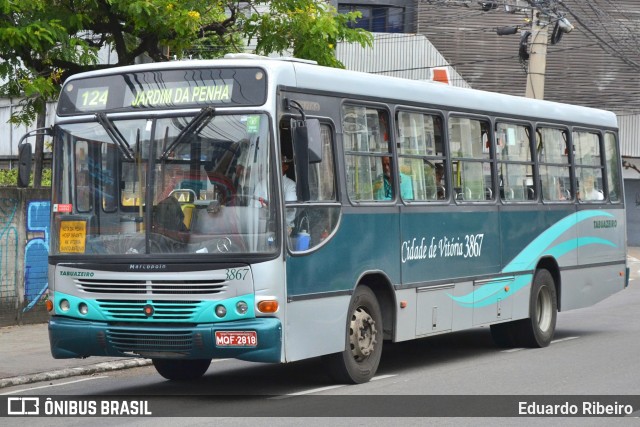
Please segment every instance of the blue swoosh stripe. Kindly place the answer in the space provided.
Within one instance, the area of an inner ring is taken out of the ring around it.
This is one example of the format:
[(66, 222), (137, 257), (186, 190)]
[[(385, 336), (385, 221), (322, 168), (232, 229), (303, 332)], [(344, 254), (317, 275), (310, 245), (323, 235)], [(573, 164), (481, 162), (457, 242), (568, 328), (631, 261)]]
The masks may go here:
[[(591, 236), (575, 238), (552, 246), (561, 236), (581, 222), (598, 216), (613, 217), (611, 213), (595, 210), (577, 212), (562, 219), (547, 229), (522, 250), (500, 273), (507, 273), (535, 268), (535, 264), (542, 255), (548, 255), (558, 258), (587, 245), (602, 245), (617, 247), (615, 243), (605, 239)], [(510, 283), (508, 292), (502, 292), (506, 286), (504, 282), (488, 283), (468, 294), (460, 296), (446, 294), (461, 307), (482, 307), (490, 305), (515, 293), (531, 283), (533, 275), (527, 274), (518, 277)]]

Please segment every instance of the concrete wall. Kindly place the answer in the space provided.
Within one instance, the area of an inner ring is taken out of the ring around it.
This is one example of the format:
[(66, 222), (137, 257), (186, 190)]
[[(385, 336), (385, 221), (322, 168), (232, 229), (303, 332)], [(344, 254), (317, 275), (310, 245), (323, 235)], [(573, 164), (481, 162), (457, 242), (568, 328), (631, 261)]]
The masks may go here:
[(0, 187), (0, 326), (43, 322), (49, 318), (44, 306), (47, 296), (48, 284), (47, 280), (50, 206), (50, 189), (21, 189), (10, 187)]

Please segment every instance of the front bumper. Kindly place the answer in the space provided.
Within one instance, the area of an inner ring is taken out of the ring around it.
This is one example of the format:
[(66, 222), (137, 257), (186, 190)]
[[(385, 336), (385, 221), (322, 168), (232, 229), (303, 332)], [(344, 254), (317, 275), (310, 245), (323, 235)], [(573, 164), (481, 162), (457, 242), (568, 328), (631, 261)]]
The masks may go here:
[[(235, 358), (243, 360), (261, 362), (281, 362), (282, 336), (281, 322), (275, 318), (258, 318), (211, 324), (182, 325), (176, 324), (153, 325), (129, 323), (116, 325), (105, 322), (87, 321), (57, 316), (53, 316), (49, 322), (49, 336), (52, 355), (55, 359), (82, 358), (94, 356), (165, 358), (201, 359), (224, 358)], [(216, 346), (215, 331), (256, 331), (257, 344), (253, 346)]]

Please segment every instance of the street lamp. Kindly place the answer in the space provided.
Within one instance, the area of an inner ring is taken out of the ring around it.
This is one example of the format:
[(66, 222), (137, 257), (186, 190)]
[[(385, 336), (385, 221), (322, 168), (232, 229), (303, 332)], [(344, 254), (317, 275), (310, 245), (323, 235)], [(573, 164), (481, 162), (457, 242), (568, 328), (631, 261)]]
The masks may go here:
[(561, 39), (564, 33), (569, 33), (575, 28), (569, 21), (566, 17), (560, 17), (556, 22), (555, 26), (550, 38), (550, 43), (553, 45), (557, 44)]

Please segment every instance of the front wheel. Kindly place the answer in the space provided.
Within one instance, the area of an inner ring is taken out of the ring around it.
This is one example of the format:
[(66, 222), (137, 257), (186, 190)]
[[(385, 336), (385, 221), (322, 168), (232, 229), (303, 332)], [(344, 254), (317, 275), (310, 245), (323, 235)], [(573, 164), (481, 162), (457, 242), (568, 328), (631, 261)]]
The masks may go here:
[(346, 349), (342, 352), (325, 356), (323, 360), (330, 376), (338, 382), (356, 384), (367, 382), (375, 375), (381, 358), (383, 339), (383, 327), (381, 311), (374, 293), (369, 287), (359, 285), (353, 296), (349, 308), (346, 329)]
[(204, 375), (211, 363), (211, 359), (152, 359), (153, 364), (158, 373), (166, 379), (176, 381), (188, 381), (198, 379)]

